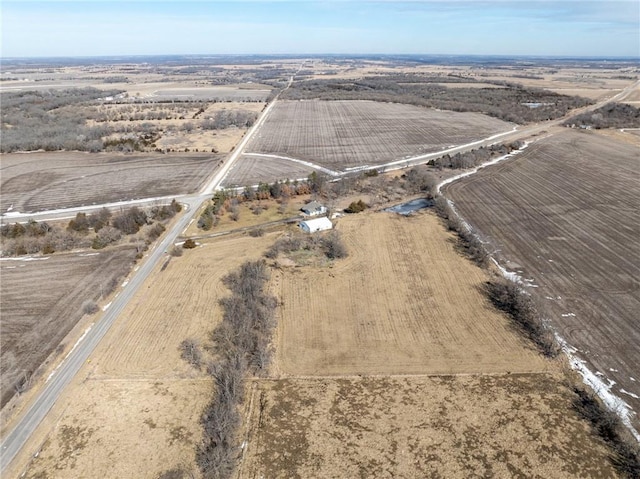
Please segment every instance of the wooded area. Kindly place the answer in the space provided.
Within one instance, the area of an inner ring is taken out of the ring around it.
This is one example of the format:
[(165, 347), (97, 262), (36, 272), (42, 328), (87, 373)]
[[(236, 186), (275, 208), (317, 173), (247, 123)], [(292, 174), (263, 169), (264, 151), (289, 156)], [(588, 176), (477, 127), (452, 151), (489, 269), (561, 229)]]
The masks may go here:
[[(507, 121), (522, 124), (559, 118), (572, 109), (592, 104), (590, 100), (580, 97), (563, 95), (539, 89), (528, 88), (515, 84), (500, 82), (501, 88), (448, 88), (441, 84), (451, 79), (447, 77), (425, 77), (413, 75), (396, 75), (387, 77), (368, 77), (358, 80), (312, 80), (295, 83), (281, 95), (283, 99), (360, 100), (403, 103), (459, 112), (478, 112)], [(438, 83), (433, 82), (437, 78)]]

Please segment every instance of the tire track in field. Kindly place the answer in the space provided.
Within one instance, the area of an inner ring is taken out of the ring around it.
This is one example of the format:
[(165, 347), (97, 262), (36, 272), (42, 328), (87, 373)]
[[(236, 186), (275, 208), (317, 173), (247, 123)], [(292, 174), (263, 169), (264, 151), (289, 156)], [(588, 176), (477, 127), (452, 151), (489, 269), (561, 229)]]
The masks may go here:
[(456, 252), (448, 234), (432, 214), (424, 214), (411, 218), (401, 218), (391, 214), (374, 212), (342, 218), (338, 225), (350, 254), (348, 258), (335, 262), (332, 268), (308, 267), (283, 270), (281, 296), (283, 303), (279, 322), (278, 371), (288, 375), (389, 374), (531, 371), (544, 370), (544, 361), (511, 328), (506, 318), (491, 308), (478, 289), (484, 280), (484, 273)]
[[(587, 358), (591, 368), (617, 383), (614, 390), (623, 389), (640, 396), (640, 386), (629, 378), (635, 377), (640, 366), (640, 331), (635, 320), (640, 307), (640, 247), (637, 242), (640, 231), (640, 216), (633, 206), (638, 193), (637, 151), (631, 146), (590, 134), (568, 131), (533, 146), (516, 160), (474, 175), (473, 181), (463, 180), (447, 189), (463, 217), (469, 219), (482, 237), (489, 238), (500, 250), (500, 256), (522, 266), (524, 277), (533, 278), (540, 287), (535, 290), (560, 335), (581, 351), (581, 357)], [(625, 395), (624, 400), (640, 412), (640, 401)]]
[(221, 310), (217, 301), (231, 293), (222, 282), (221, 278), (248, 259), (258, 259), (264, 247), (269, 242), (269, 238), (233, 237), (213, 240), (196, 249), (185, 252), (181, 257), (173, 258), (166, 269), (162, 271), (157, 270), (147, 289), (128, 306), (117, 325), (111, 331), (105, 347), (97, 355), (94, 378), (146, 378), (189, 377), (194, 374), (193, 368), (180, 358), (179, 345), (183, 340), (192, 337), (205, 339), (221, 318)]

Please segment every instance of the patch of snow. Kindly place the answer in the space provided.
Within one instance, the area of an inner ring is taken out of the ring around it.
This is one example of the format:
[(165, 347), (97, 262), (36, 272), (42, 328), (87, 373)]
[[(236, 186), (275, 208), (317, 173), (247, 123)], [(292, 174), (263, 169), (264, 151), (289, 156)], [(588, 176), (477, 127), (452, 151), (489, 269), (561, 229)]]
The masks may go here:
[(129, 282), (128, 280), (127, 280), (123, 282), (121, 286), (124, 288), (125, 287), (126, 287)]
[(16, 257), (4, 258), (0, 258), (0, 261), (22, 261), (26, 262), (31, 261), (40, 261), (47, 260), (51, 257), (35, 257), (28, 256), (24, 257)]
[[(512, 151), (511, 153), (502, 156), (489, 161), (470, 170), (460, 174), (456, 175), (445, 180), (439, 183), (436, 188), (436, 192), (440, 193), (442, 187), (460, 179), (474, 174), (481, 169), (490, 166), (494, 165), (498, 163), (514, 156), (520, 153), (526, 149), (531, 143), (530, 142), (526, 142), (520, 149)], [(486, 138), (491, 139), (492, 137)], [(480, 142), (485, 141), (481, 140)]]
[[(342, 172), (335, 171), (310, 162), (294, 158), (283, 156), (271, 154), (253, 153), (243, 153), (244, 156), (263, 157), (269, 158), (280, 159), (289, 161), (303, 165), (322, 172), (329, 175), (333, 177), (337, 177), (342, 176)], [(369, 167), (365, 165), (351, 168), (345, 170), (355, 171), (368, 168)]]
[(509, 271), (498, 263), (494, 258), (491, 258), (491, 259), (500, 271), (504, 278), (505, 278), (515, 283), (522, 284), (522, 278), (514, 272)]
[(105, 305), (102, 309), (104, 310), (102, 311), (105, 311), (110, 307), (111, 303), (110, 301), (109, 303)]
[(617, 414), (623, 423), (637, 440), (640, 441), (640, 434), (633, 426), (631, 420), (632, 416), (636, 414), (630, 406), (623, 400), (611, 392), (611, 387), (616, 383), (609, 380), (607, 385), (599, 376), (603, 374), (594, 373), (588, 369), (585, 361), (579, 358), (576, 354), (576, 349), (571, 346), (562, 338), (556, 333), (556, 339), (569, 360), (571, 367), (581, 375), (585, 384), (591, 387), (602, 400), (607, 408)]
[(9, 217), (20, 216), (22, 215), (22, 213), (18, 211), (14, 211), (6, 210), (8, 211), (1, 215), (4, 216)]
[(78, 256), (83, 257), (93, 256), (100, 255), (99, 251), (94, 253), (84, 253), (78, 254)]
[(76, 342), (71, 349), (60, 363), (50, 374), (45, 381), (45, 383), (49, 381), (53, 376), (60, 366), (72, 353), (80, 343), (85, 337), (91, 329), (93, 327), (94, 323), (92, 323), (84, 332), (81, 336)]
[(577, 316), (573, 313), (568, 313), (564, 314), (561, 314), (562, 317), (573, 317)]
[(621, 388), (619, 392), (630, 396), (636, 399), (640, 399), (640, 396), (637, 395), (633, 393), (629, 392), (624, 389)]
[(613, 368), (609, 368), (609, 371), (614, 372), (619, 372), (618, 370)]

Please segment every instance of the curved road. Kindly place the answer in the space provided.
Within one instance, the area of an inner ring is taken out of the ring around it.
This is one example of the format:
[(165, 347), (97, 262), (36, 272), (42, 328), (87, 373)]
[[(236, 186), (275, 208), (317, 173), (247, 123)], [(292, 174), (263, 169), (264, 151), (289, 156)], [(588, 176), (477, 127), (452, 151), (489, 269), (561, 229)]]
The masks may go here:
[[(245, 147), (264, 122), (277, 101), (277, 96), (267, 107), (258, 120), (244, 137), (234, 151), (204, 187), (199, 195), (181, 197), (181, 202), (188, 204), (188, 210), (164, 236), (160, 243), (148, 254), (146, 259), (137, 272), (132, 273), (129, 282), (111, 304), (100, 320), (96, 322), (79, 345), (60, 366), (57, 371), (46, 384), (13, 430), (7, 434), (0, 445), (0, 475), (8, 466), (54, 404), (63, 390), (72, 380), (122, 311), (176, 239), (198, 212), (199, 208), (221, 184), (236, 160), (241, 156)], [(482, 140), (443, 151), (399, 160), (378, 167), (398, 168), (422, 163), (448, 152), (452, 153), (468, 150), (500, 141), (520, 139), (542, 131), (563, 122), (567, 118), (563, 118), (507, 132)], [(571, 116), (581, 112), (596, 109), (610, 102), (621, 100), (640, 85), (639, 80), (613, 97), (576, 111), (571, 112)], [(288, 83), (287, 88), (293, 83), (294, 74)]]
[(55, 373), (43, 387), (41, 392), (36, 398), (13, 430), (8, 433), (0, 445), (0, 477), (56, 401), (64, 389), (72, 380), (131, 299), (175, 241), (178, 235), (186, 228), (201, 206), (222, 182), (235, 161), (239, 158), (245, 146), (264, 122), (277, 100), (277, 97), (267, 107), (258, 120), (244, 137), (234, 151), (202, 189), (199, 195), (181, 198), (181, 202), (187, 204), (188, 209), (185, 213), (150, 252), (138, 270), (132, 273), (128, 283), (112, 302), (104, 314), (88, 332), (82, 341), (63, 362)]

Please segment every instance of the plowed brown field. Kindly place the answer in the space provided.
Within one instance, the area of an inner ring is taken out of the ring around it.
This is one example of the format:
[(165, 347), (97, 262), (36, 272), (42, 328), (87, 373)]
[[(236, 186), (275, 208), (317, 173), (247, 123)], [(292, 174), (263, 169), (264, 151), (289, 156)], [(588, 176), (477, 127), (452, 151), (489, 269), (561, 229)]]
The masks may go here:
[(258, 134), (247, 147), (247, 152), (276, 154), (313, 162), (332, 169), (381, 164), (408, 156), (441, 150), (445, 147), (463, 144), (513, 129), (511, 124), (480, 114), (434, 110), (408, 105), (362, 101), (279, 101), (270, 114), (270, 120), (264, 124)]
[(13, 205), (13, 211), (28, 212), (73, 207), (142, 198), (183, 194), (195, 191), (203, 184), (221, 159), (223, 155), (207, 154), (127, 155), (117, 153), (105, 154), (55, 152), (47, 153), (12, 154), (2, 155), (0, 166), (0, 202), (2, 213)]
[(277, 294), (282, 300), (279, 319), (278, 366), (283, 374), (291, 375), (486, 373), (543, 371), (546, 364), (510, 326), (506, 317), (494, 310), (480, 292), (486, 273), (456, 253), (452, 234), (447, 233), (433, 213), (423, 213), (410, 217), (376, 212), (343, 217), (338, 225), (349, 250), (349, 257), (339, 261), (331, 268), (298, 268), (283, 271), (277, 281)]
[(97, 300), (101, 290), (114, 278), (126, 274), (135, 255), (135, 248), (121, 248), (90, 254), (77, 253), (57, 254), (50, 256), (1, 261), (0, 301), (0, 333), (1, 365), (0, 388), (2, 392), (2, 407), (15, 393), (14, 387), (25, 374), (31, 375), (53, 351), (83, 316), (82, 303), (87, 300)]
[(570, 345), (579, 349), (578, 356), (587, 360), (592, 370), (615, 382), (612, 391), (640, 412), (640, 329), (638, 322), (640, 307), (640, 203), (640, 165), (637, 146), (614, 140), (588, 132), (567, 131), (534, 144), (514, 159), (483, 170), (448, 187), (445, 193), (454, 199), (458, 211), (498, 253), (507, 266), (525, 279), (525, 283), (537, 286), (529, 290), (540, 299), (556, 330)]
[(224, 182), (225, 187), (256, 185), (261, 182), (266, 182), (271, 183), (277, 180), (289, 179), (292, 180), (306, 178), (315, 169), (292, 161), (277, 158), (249, 156), (242, 155), (234, 164)]

